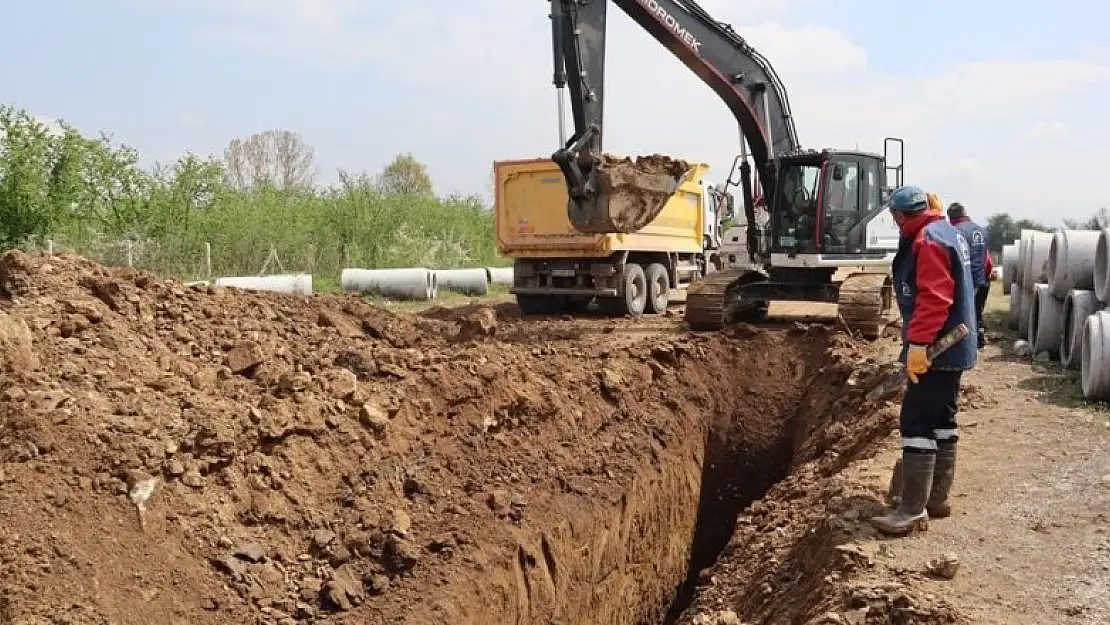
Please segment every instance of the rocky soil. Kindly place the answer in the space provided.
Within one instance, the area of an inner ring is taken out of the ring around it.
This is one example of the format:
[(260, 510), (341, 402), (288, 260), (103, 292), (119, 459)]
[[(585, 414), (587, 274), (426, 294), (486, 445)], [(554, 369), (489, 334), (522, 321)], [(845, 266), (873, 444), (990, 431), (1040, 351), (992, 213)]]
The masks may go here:
[(895, 425), (891, 409), (865, 399), (880, 370), (872, 346), (853, 342), (826, 325), (738, 326), (719, 333), (690, 334), (672, 320), (518, 319), (511, 305), (436, 309), (417, 315), (392, 314), (351, 296), (299, 297), (162, 281), (139, 271), (106, 268), (74, 256), (37, 257), (9, 251), (0, 264), (0, 623), (594, 623), (607, 625), (676, 622), (829, 622), (827, 612), (858, 605), (884, 606), (891, 622), (958, 623), (951, 607), (908, 587), (857, 583), (852, 576), (861, 556), (843, 546), (845, 494), (839, 475), (852, 461), (873, 453)]

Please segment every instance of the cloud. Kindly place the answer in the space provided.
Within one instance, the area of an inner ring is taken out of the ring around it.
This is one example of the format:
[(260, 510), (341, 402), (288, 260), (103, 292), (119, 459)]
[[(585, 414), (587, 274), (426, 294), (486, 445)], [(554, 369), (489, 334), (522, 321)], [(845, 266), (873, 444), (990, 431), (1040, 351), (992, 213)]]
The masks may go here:
[(949, 165), (949, 169), (954, 173), (971, 177), (978, 177), (986, 174), (987, 170), (982, 164), (975, 160), (970, 158), (960, 158), (955, 160)]
[(174, 123), (180, 126), (191, 129), (198, 129), (207, 126), (209, 120), (206, 116), (200, 113), (187, 111), (183, 111), (175, 115), (173, 118)]
[(1024, 138), (1032, 140), (1046, 140), (1066, 138), (1071, 135), (1071, 128), (1065, 123), (1060, 121), (1042, 122), (1035, 122), (1025, 130), (1022, 135)]
[[(702, 0), (701, 5), (720, 19), (732, 22), (737, 32), (769, 58), (786, 84), (804, 147), (845, 147), (881, 151), (883, 136), (905, 137), (907, 181), (935, 188), (987, 213), (1005, 209), (1026, 216), (1059, 214), (1056, 205), (1079, 211), (1108, 201), (1077, 190), (1070, 198), (1068, 188), (1087, 189), (1082, 177), (1092, 173), (1110, 132), (1099, 118), (1083, 120), (1088, 145), (1058, 132), (1062, 123), (1037, 120), (1070, 118), (1069, 105), (1110, 89), (1110, 62), (1080, 58), (965, 60), (924, 73), (887, 73), (870, 65), (868, 49), (838, 30), (806, 20), (804, 8), (817, 0), (745, 2), (742, 9), (724, 0)], [(547, 155), (556, 147), (548, 11), (536, 2), (473, 0), (464, 6), (443, 0), (390, 4), (352, 0), (189, 0), (212, 18), (196, 35), (205, 45), (225, 46), (230, 55), (246, 50), (278, 62), (294, 62), (337, 73), (370, 70), (388, 82), (374, 88), (414, 94), (411, 102), (367, 131), (377, 138), (411, 142), (392, 151), (414, 150), (428, 165), (439, 189), (485, 192), (492, 160)], [(625, 153), (664, 152), (713, 164), (712, 176), (723, 179), (738, 147), (737, 126), (729, 111), (698, 78), (611, 4), (605, 125), (607, 149)], [(1032, 164), (1024, 140), (1031, 134), (1056, 137), (1085, 163), (1070, 166), (1048, 158)], [(1032, 168), (1042, 177), (1060, 182), (1051, 189), (1014, 184), (1014, 173)], [(418, 128), (409, 138), (401, 137), (395, 127)]]

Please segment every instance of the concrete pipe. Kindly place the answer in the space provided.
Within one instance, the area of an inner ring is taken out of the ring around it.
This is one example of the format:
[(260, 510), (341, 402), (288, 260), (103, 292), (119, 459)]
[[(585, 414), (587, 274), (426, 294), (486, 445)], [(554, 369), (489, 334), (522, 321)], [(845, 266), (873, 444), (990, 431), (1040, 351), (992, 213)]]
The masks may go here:
[(1053, 295), (1061, 299), (1065, 298), (1072, 289), (1092, 290), (1094, 285), (1094, 264), (1096, 251), (1101, 232), (1089, 230), (1065, 230), (1054, 234), (1050, 247), (1047, 270), (1048, 284)]
[(346, 268), (342, 271), (340, 279), (342, 290), (350, 292), (370, 292), (389, 298), (419, 301), (428, 301), (436, 296), (438, 284), (435, 272), (425, 268), (369, 269)]
[(1064, 302), (1053, 296), (1046, 284), (1036, 284), (1032, 299), (1031, 315), (1028, 327), (1027, 339), (1035, 355), (1044, 352), (1048, 352), (1051, 358), (1056, 359), (1059, 355), (1059, 349), (1064, 331), (1065, 320), (1064, 313)]
[(490, 283), (507, 285), (512, 286), (514, 279), (514, 269), (511, 267), (485, 267), (488, 277)]
[(1104, 308), (1097, 299), (1093, 291), (1079, 289), (1070, 291), (1064, 302), (1064, 315), (1065, 319), (1064, 332), (1061, 340), (1060, 355), (1061, 362), (1066, 368), (1079, 369), (1082, 350), (1083, 327), (1088, 316)]
[(1020, 299), (1020, 311), (1018, 321), (1018, 332), (1021, 337), (1027, 338), (1030, 331), (1029, 326), (1029, 322), (1032, 316), (1032, 310), (1034, 302), (1034, 295), (1023, 287)]
[(1012, 285), (1016, 280), (1015, 275), (1015, 269), (1018, 264), (1018, 243), (1003, 246), (1001, 255), (1002, 275), (1004, 294), (1010, 294)]
[(1018, 330), (1021, 325), (1019, 321), (1022, 311), (1022, 299), (1024, 296), (1024, 291), (1015, 283), (1010, 285), (1010, 289), (1009, 293), (1010, 299), (1008, 321), (1008, 328)]
[(472, 268), (470, 269), (457, 269), (435, 270), (435, 275), (437, 282), (437, 288), (453, 291), (469, 295), (483, 296), (488, 293), (489, 284), (487, 271), (483, 268)]
[(220, 277), (215, 279), (214, 284), (218, 286), (233, 287), (250, 290), (270, 291), (284, 293), (308, 296), (313, 295), (313, 282), (311, 274), (289, 274), (285, 275), (255, 276)]
[(1032, 230), (1021, 230), (1018, 241), (1019, 247), (1018, 264), (1015, 269), (1015, 281), (1024, 288), (1025, 282), (1024, 268), (1029, 258), (1030, 248), (1030, 243), (1032, 236), (1036, 231)]
[(1105, 304), (1110, 300), (1110, 229), (1103, 229), (1099, 234), (1098, 241), (1096, 245), (1093, 278), (1093, 288), (1099, 301)]
[(1110, 313), (1103, 311), (1097, 311), (1086, 318), (1083, 331), (1081, 361), (1081, 383), (1083, 396), (1089, 400), (1105, 401), (1110, 399), (1110, 332)]
[(1027, 292), (1034, 292), (1034, 284), (1047, 282), (1046, 266), (1053, 237), (1053, 233), (1033, 232), (1028, 242), (1025, 263), (1023, 270), (1023, 285)]

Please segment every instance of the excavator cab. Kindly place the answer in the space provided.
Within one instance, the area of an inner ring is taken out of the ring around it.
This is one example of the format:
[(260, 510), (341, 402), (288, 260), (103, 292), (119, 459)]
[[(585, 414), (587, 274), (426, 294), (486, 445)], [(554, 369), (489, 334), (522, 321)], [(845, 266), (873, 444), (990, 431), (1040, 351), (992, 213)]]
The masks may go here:
[(851, 151), (824, 151), (787, 157), (780, 159), (773, 208), (771, 254), (882, 257), (889, 249), (889, 237), (869, 237), (867, 224), (885, 215), (883, 208), (886, 175), (885, 158), (875, 154)]

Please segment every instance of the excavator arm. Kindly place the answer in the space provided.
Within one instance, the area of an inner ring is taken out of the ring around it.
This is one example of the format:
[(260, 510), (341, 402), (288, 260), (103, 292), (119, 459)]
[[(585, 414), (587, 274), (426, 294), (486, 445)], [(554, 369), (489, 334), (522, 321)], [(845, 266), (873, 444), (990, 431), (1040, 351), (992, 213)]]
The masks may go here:
[[(688, 164), (661, 156), (646, 157), (634, 164), (629, 159), (619, 160), (603, 154), (606, 21), (609, 0), (550, 0), (556, 87), (565, 79), (571, 102), (575, 132), (552, 157), (565, 175), (569, 196), (568, 214), (575, 228), (584, 232), (635, 232), (655, 218), (687, 172)], [(763, 189), (774, 189), (776, 158), (801, 149), (785, 88), (769, 62), (728, 25), (715, 20), (695, 0), (611, 0), (706, 83), (732, 111), (749, 146)], [(741, 171), (744, 180), (745, 211), (751, 213), (750, 174), (744, 161)]]

